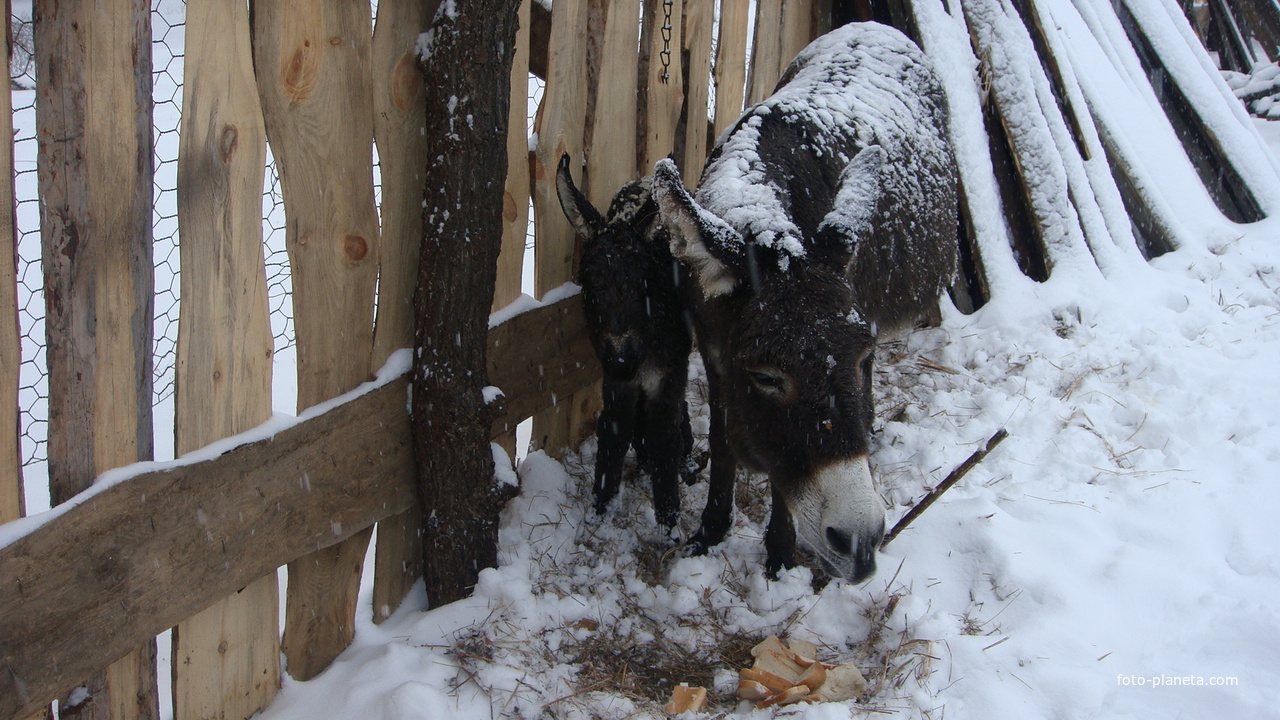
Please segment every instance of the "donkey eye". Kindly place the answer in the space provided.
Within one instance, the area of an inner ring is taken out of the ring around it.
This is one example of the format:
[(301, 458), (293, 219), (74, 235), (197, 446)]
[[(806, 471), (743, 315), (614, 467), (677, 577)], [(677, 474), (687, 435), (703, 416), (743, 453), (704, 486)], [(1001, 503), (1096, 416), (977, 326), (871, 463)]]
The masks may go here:
[(748, 371), (748, 375), (754, 385), (763, 391), (773, 393), (781, 392), (784, 387), (784, 381), (780, 376), (768, 373), (756, 371)]

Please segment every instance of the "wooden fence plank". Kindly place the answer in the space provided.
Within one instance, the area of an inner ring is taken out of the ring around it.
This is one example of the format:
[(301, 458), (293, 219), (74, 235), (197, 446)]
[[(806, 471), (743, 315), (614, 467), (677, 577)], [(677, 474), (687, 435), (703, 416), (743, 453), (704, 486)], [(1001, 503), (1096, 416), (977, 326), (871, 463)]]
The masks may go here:
[[(526, 244), (528, 240), (529, 210), (531, 199), (528, 110), (531, 4), (534, 0), (523, 0), (518, 11), (518, 26), (511, 74), (507, 142), (507, 173), (504, 189), (502, 213), (503, 219), (503, 233), (499, 255), (492, 311), (501, 310), (520, 297), (523, 290), (523, 278)], [(514, 429), (495, 439), (514, 463), (517, 453), (517, 438)]]
[(783, 22), (780, 31), (780, 53), (778, 59), (778, 76), (780, 77), (793, 58), (814, 39), (814, 0), (784, 0), (782, 16)]
[(640, 0), (611, 0), (606, 15), (594, 116), (592, 122), (592, 147), (587, 159), (585, 178), (586, 197), (604, 213), (613, 196), (622, 185), (645, 173), (638, 172), (636, 155), (637, 139), (638, 25)]
[[(178, 331), (175, 412), (176, 453), (182, 454), (258, 425), (272, 416), (271, 392), (273, 339), (270, 327), (263, 253), (261, 194), (264, 173), (265, 131), (250, 58), (251, 39), (247, 5), (216, 0), (188, 0), (183, 88), (183, 109), (179, 140), (177, 207), (182, 239), (180, 246), (182, 303)], [(172, 670), (175, 720), (210, 718), (245, 720), (270, 704), (280, 684), (279, 595), (276, 572), (270, 572), (176, 626), (173, 633)]]
[[(42, 79), (37, 89), (38, 163), (41, 204), (49, 393), (48, 459), (52, 502), (58, 504), (85, 488), (100, 471), (151, 457), (152, 297), (151, 201), (152, 179), (150, 5), (144, 0), (107, 0), (92, 4), (48, 0), (34, 5), (37, 72)], [(88, 700), (60, 707), (63, 718), (150, 718), (158, 716), (154, 640), (149, 640), (110, 672), (87, 681)], [(100, 668), (82, 667), (85, 675)]]
[[(401, 378), (295, 426), (202, 462), (141, 474), (107, 488), (0, 550), (0, 655), (0, 719), (18, 716), (69, 690), (94, 668), (103, 666), (122, 652), (299, 555), (335, 543), (417, 501), (406, 399), (407, 379)], [(489, 331), (489, 380), (508, 394), (507, 412), (495, 422), (491, 434), (500, 435), (512, 424), (599, 378), (585, 327), (579, 295), (517, 315)]]
[(781, 37), (780, 29), (783, 21), (783, 0), (758, 0), (747, 97), (747, 105), (754, 105), (767, 97), (771, 94), (780, 75)]
[[(17, 302), (15, 200), (13, 177), (13, 145), (8, 141), (0, 143), (0, 167), (5, 169), (5, 176), (0, 179), (0, 237), (7, 252), (0, 252), (0, 524), (25, 515), (24, 493), (19, 440), (20, 433), (18, 395), (21, 354)], [(0, 100), (0, 130), (6, 138), (12, 138), (12, 92), (5, 92)], [(0, 66), (9, 69), (9, 57), (7, 53), (0, 61)]]
[(717, 137), (740, 116), (743, 108), (747, 70), (746, 57), (749, 3), (730, 2), (721, 4), (720, 24), (714, 72), (716, 88), (716, 100), (714, 130)]
[(492, 311), (500, 310), (519, 298), (522, 292), (522, 279), (527, 238), (530, 197), (530, 177), (528, 131), (528, 87), (530, 26), (530, 5), (534, 0), (525, 0), (521, 4), (518, 16), (519, 27), (511, 76), (509, 123), (507, 138), (508, 168), (503, 199), (503, 234)]
[(683, 45), (688, 54), (689, 61), (685, 103), (686, 108), (685, 135), (683, 142), (684, 152), (680, 165), (683, 176), (690, 178), (689, 182), (695, 186), (701, 175), (708, 151), (708, 115), (714, 4), (714, 0), (686, 0), (684, 10)]
[[(254, 55), (269, 140), (280, 170), (287, 222), (286, 243), (291, 263), (298, 361), (298, 401), (301, 409), (349, 389), (369, 378), (372, 347), (372, 325), (379, 245), (372, 184), (372, 83), (370, 66), (371, 22), (368, 6), (339, 0), (262, 0), (254, 5)], [(344, 544), (290, 563), (283, 647), (290, 675), (306, 680), (321, 672), (351, 641), (360, 575), (370, 533), (364, 532)]]
[[(573, 279), (575, 234), (561, 210), (555, 188), (554, 173), (561, 154), (568, 153), (575, 163), (581, 161), (587, 86), (585, 46), (581, 39), (587, 28), (587, 3), (583, 0), (563, 0), (554, 5), (548, 55), (548, 77), (540, 112), (539, 141), (534, 156), (533, 172), (536, 237), (535, 290), (539, 296)], [(564, 397), (556, 407), (534, 418), (532, 444), (554, 454), (573, 443), (584, 434), (573, 409), (575, 405), (590, 398)]]
[[(645, 82), (646, 89), (644, 154), (641, 159), (641, 170), (647, 174), (652, 173), (654, 165), (674, 151), (676, 131), (683, 102), (681, 51), (682, 45), (681, 32), (683, 4), (680, 0), (674, 0), (670, 6), (670, 18), (666, 15), (667, 6), (663, 2), (646, 3), (644, 23), (649, 27), (645, 35), (648, 42), (648, 64)], [(686, 184), (696, 184), (697, 178), (686, 178)], [(671, 27), (668, 34), (663, 30), (668, 21)], [(663, 57), (668, 58), (664, 67)]]
[[(384, 2), (379, 4), (372, 45), (374, 117), (374, 132), (379, 154), (382, 188), (377, 319), (374, 336), (373, 367), (380, 367), (395, 349), (413, 346), (413, 299), (422, 233), (423, 168), (426, 164), (426, 137), (421, 131), (424, 109), (423, 78), (416, 58), (415, 45), (418, 35), (428, 27), (436, 2)], [(416, 505), (404, 514), (386, 518), (377, 527), (373, 592), (373, 615), (376, 622), (384, 621), (398, 607), (414, 583), (422, 574), (422, 549), (418, 535), (422, 514)]]

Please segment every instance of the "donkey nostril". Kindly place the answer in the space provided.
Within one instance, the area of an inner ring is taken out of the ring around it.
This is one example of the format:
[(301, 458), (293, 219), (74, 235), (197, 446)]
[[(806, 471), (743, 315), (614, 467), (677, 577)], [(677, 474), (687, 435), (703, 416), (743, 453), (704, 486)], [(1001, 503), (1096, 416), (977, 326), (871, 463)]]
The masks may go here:
[(851, 555), (853, 551), (853, 546), (851, 533), (837, 529), (829, 526), (826, 530), (826, 537), (828, 542), (837, 553), (847, 556)]

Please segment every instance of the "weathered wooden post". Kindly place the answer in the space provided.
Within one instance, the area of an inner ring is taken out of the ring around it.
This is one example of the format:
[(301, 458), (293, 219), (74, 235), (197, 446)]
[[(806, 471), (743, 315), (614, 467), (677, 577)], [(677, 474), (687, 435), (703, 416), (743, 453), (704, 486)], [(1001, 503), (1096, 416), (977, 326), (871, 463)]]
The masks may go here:
[[(437, 0), (422, 2), (387, 2), (379, 3), (372, 44), (373, 62), (374, 135), (379, 151), (382, 190), (381, 201), (382, 243), (379, 259), (379, 282), (372, 368), (381, 367), (393, 351), (414, 345), (413, 297), (416, 285), (422, 228), (423, 169), (426, 163), (426, 137), (421, 131), (423, 112), (423, 78), (416, 57), (415, 42), (434, 14)], [(375, 622), (385, 620), (400, 604), (415, 581), (422, 575), (421, 508), (414, 508), (404, 514), (388, 518), (377, 525), (373, 606)]]
[(722, 3), (714, 72), (716, 95), (714, 122), (714, 131), (717, 136), (738, 119), (743, 109), (747, 76), (746, 55), (749, 5), (745, 3)]
[(423, 59), (425, 83), (425, 132), (429, 142), (423, 236), (416, 300), (416, 347), (412, 385), (412, 414), (420, 487), (427, 518), (424, 539), (425, 575), (429, 603), (434, 606), (463, 598), (476, 581), (479, 571), (496, 563), (498, 514), (508, 494), (494, 483), (494, 466), (489, 444), (490, 426), (498, 409), (485, 398), (488, 323), (496, 277), (496, 262), (503, 232), (503, 197), (507, 163), (505, 139), (508, 127), (509, 91), (519, 0), (480, 0), (466, 5), (442, 4), (428, 33)]
[[(587, 157), (585, 191), (587, 197), (597, 208), (607, 208), (615, 192), (625, 183), (637, 178), (637, 89), (638, 85), (637, 20), (640, 9), (640, 0), (613, 0), (607, 4), (593, 117), (587, 119), (591, 124), (592, 148)], [(554, 185), (549, 174), (546, 179), (549, 184)]]
[[(298, 405), (301, 410), (351, 389), (371, 376), (374, 300), (378, 266), (379, 238), (372, 179), (373, 100), (370, 63), (371, 21), (368, 5), (332, 0), (260, 0), (254, 4), (254, 59), (268, 137), (280, 170), (287, 222), (287, 244), (292, 272), (294, 316), (298, 356)], [(283, 647), (290, 675), (303, 681), (321, 672), (352, 641), (359, 583), (371, 528), (343, 542), (290, 562)]]
[[(38, 168), (45, 285), (49, 408), (48, 451), (51, 499), (57, 505), (85, 489), (100, 472), (152, 456), (152, 128), (150, 4), (144, 0), (106, 0), (92, 4), (54, 0), (39, 0), (34, 4), (37, 105)], [(62, 701), (62, 718), (149, 718), (158, 717), (154, 640), (110, 666), (105, 674), (86, 681), (87, 696)]]
[[(648, 58), (642, 91), (645, 120), (640, 165), (646, 173), (651, 173), (656, 162), (670, 155), (675, 149), (676, 131), (684, 98), (682, 63), (682, 26), (683, 4), (681, 0), (673, 0), (669, 3), (665, 1), (645, 4), (641, 45)], [(685, 181), (692, 184), (697, 182), (696, 177)]]
[[(25, 508), (19, 438), (20, 431), (18, 398), (19, 376), (21, 361), (16, 289), (16, 235), (14, 205), (13, 162), (13, 146), (11, 142), (0, 142), (0, 168), (4, 168), (6, 174), (0, 181), (0, 237), (5, 248), (12, 248), (11, 252), (0, 252), (0, 524), (24, 516)], [(0, 100), (0, 129), (12, 138), (12, 92), (5, 92)], [(6, 48), (11, 50), (11, 32), (9, 28), (8, 0), (6, 0)], [(9, 69), (7, 52), (0, 65)]]
[[(518, 13), (518, 27), (510, 83), (507, 136), (507, 171), (503, 196), (503, 234), (499, 256), (492, 308), (495, 312), (508, 306), (522, 295), (524, 262), (528, 233), (531, 187), (527, 117), (528, 109), (531, 7), (535, 0), (522, 0)], [(517, 450), (516, 424), (523, 418), (510, 418), (511, 422), (504, 422), (493, 430), (500, 434), (495, 440), (514, 462)]]
[[(678, 160), (682, 172), (690, 184), (695, 186), (702, 173), (708, 150), (708, 109), (710, 100), (712, 32), (715, 6), (713, 0), (686, 0), (683, 17), (682, 44), (688, 58), (688, 67), (684, 69), (687, 80), (685, 95), (685, 132), (679, 143), (683, 151)], [(646, 174), (653, 172), (651, 167), (644, 170)]]
[[(587, 101), (586, 47), (581, 38), (587, 31), (587, 0), (564, 0), (553, 10), (547, 53), (547, 82), (536, 129), (539, 139), (533, 162), (533, 196), (537, 241), (535, 247), (535, 291), (539, 297), (573, 279), (575, 233), (561, 211), (555, 187), (554, 173), (561, 154), (567, 153), (575, 163), (581, 163)], [(575, 412), (581, 403), (587, 403), (599, 393), (580, 393), (558, 400), (557, 406), (533, 417), (533, 446), (555, 454), (580, 436), (584, 412)]]
[[(182, 123), (179, 138), (177, 207), (180, 230), (181, 306), (177, 344), (175, 419), (175, 450), (179, 456), (222, 438), (251, 429), (271, 417), (273, 340), (270, 328), (262, 238), (262, 195), (266, 138), (251, 59), (251, 33), (247, 5), (216, 0), (190, 0), (187, 4)], [(269, 706), (280, 684), (279, 595), (277, 576), (274, 570), (176, 626), (173, 633), (172, 673), (175, 720), (210, 718), (244, 720)]]

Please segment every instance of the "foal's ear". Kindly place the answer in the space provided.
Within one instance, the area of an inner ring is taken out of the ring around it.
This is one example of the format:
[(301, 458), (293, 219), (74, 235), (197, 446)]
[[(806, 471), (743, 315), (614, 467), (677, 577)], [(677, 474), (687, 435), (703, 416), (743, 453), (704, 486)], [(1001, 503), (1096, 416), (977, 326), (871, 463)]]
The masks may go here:
[(586, 241), (592, 241), (605, 225), (605, 221), (594, 207), (574, 185), (570, 172), (570, 159), (568, 154), (562, 154), (557, 168), (556, 179), (557, 193), (562, 210), (579, 235)]
[(746, 266), (745, 245), (741, 234), (715, 215), (699, 205), (684, 187), (675, 163), (668, 158), (656, 163), (653, 181), (653, 196), (658, 205), (660, 217), (670, 236), (671, 251), (692, 273), (707, 298), (731, 293), (743, 279)]
[(849, 262), (859, 240), (868, 235), (882, 194), (882, 171), (885, 160), (885, 152), (881, 146), (873, 145), (863, 149), (850, 161), (841, 174), (840, 183), (832, 208), (819, 225), (817, 234), (818, 244), (825, 256), (833, 258), (843, 267)]

